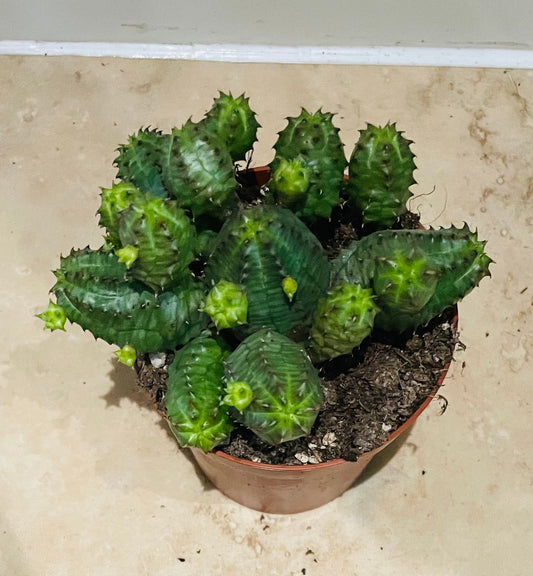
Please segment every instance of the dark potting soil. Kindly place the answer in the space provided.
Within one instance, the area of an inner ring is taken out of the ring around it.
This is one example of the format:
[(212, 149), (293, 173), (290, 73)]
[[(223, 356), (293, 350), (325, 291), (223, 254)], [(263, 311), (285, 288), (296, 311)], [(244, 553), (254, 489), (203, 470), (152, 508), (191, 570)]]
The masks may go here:
[[(443, 368), (452, 360), (457, 338), (453, 323), (455, 309), (450, 309), (426, 327), (407, 338), (391, 339), (389, 335), (376, 334), (352, 354), (323, 364), (320, 370), (323, 386), (324, 400), (311, 434), (305, 437), (273, 446), (264, 443), (244, 427), (238, 426), (219, 448), (228, 454), (254, 461), (275, 464), (292, 464), (317, 463), (339, 458), (354, 461), (363, 453), (378, 447), (388, 439), (389, 435), (410, 417), (430, 394), (434, 393)], [(167, 373), (165, 367), (155, 368), (147, 355), (136, 363), (140, 386), (148, 392), (163, 416)], [(172, 355), (168, 355), (167, 362), (171, 363)]]
[[(237, 425), (230, 437), (217, 448), (231, 455), (258, 462), (295, 465), (323, 462), (338, 458), (354, 461), (362, 454), (382, 445), (395, 430), (409, 418), (436, 389), (442, 371), (451, 360), (458, 341), (454, 319), (456, 308), (447, 310), (429, 324), (406, 336), (400, 336), (375, 332), (353, 353), (322, 364), (319, 369), (323, 387), (324, 400), (313, 429), (308, 436), (274, 446), (266, 444), (244, 427)], [(329, 222), (310, 226), (325, 248), (330, 258), (369, 230), (364, 230), (354, 217), (341, 207), (335, 210)], [(149, 395), (163, 417), (165, 413), (164, 402), (167, 375), (165, 367), (153, 367), (148, 354), (136, 361), (139, 384)], [(419, 220), (415, 214), (407, 213), (398, 224), (398, 228), (418, 228)], [(167, 365), (173, 360), (173, 353), (168, 353), (166, 359)], [(331, 222), (338, 222), (334, 228)]]

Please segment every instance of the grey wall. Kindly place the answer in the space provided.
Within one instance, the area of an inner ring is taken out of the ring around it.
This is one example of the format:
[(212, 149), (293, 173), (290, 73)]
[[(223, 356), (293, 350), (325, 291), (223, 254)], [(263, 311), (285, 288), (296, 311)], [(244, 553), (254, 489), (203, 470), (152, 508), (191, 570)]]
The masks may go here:
[(124, 43), (143, 46), (148, 52), (157, 45), (180, 46), (186, 51), (188, 47), (201, 45), (208, 50), (245, 53), (245, 48), (249, 46), (252, 61), (255, 53), (274, 54), (284, 50), (304, 58), (306, 49), (309, 54), (318, 52), (356, 54), (365, 48), (384, 47), (395, 49), (418, 48), (503, 50), (517, 54), (533, 50), (532, 8), (530, 0), (501, 1), (461, 0), (331, 0), (327, 1), (305, 0), (123, 0), (0, 0), (0, 43), (4, 45), (3, 51), (30, 43)]

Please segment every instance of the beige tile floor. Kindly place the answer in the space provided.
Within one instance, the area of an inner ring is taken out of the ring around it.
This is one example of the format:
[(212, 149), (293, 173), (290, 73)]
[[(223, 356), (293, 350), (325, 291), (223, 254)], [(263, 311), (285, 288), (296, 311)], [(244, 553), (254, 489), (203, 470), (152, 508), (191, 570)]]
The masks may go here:
[[(2, 256), (0, 301), (0, 574), (8, 576), (117, 575), (267, 575), (478, 576), (531, 574), (533, 531), (531, 359), (533, 351), (533, 71), (503, 70), (255, 65), (75, 58), (5, 57), (0, 59), (0, 183), (3, 202), (0, 218)], [(395, 121), (415, 143), (419, 169), (414, 206), (428, 225), (468, 222), (478, 230), (495, 262), (492, 277), (460, 305), (460, 329), (466, 351), (458, 353), (443, 392), (450, 404), (443, 416), (433, 404), (394, 455), (375, 464), (365, 479), (339, 499), (318, 510), (292, 516), (263, 516), (229, 501), (205, 482), (185, 453), (180, 453), (158, 418), (136, 393), (133, 373), (112, 363), (112, 348), (75, 328), (66, 333), (45, 333), (34, 314), (45, 308), (59, 254), (89, 243), (96, 247), (102, 240), (95, 215), (100, 187), (111, 184), (116, 146), (142, 125), (166, 129), (206, 110), (218, 89), (247, 92), (262, 124), (255, 162), (263, 165), (271, 159), (271, 147), (285, 116), (297, 114), (300, 106), (335, 111), (348, 154), (364, 123)]]

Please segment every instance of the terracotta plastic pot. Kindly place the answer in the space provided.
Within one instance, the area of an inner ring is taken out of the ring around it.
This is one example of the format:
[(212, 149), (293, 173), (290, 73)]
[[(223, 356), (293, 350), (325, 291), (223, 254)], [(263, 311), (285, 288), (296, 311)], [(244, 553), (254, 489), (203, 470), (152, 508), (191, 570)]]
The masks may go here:
[[(391, 434), (386, 442), (372, 451), (362, 454), (356, 462), (351, 462), (340, 459), (317, 464), (295, 465), (270, 465), (237, 458), (219, 451), (212, 453), (205, 453), (197, 449), (192, 449), (193, 455), (201, 469), (214, 486), (231, 499), (245, 506), (262, 512), (285, 514), (302, 512), (319, 507), (333, 500), (344, 493), (360, 475), (374, 456), (408, 430), (432, 400), (445, 379), (449, 367), (449, 363), (443, 370), (435, 388), (414, 414), (402, 425)], [(269, 181), (270, 173), (268, 166), (245, 171), (242, 176), (250, 184), (262, 185)], [(457, 328), (457, 310), (452, 324)]]

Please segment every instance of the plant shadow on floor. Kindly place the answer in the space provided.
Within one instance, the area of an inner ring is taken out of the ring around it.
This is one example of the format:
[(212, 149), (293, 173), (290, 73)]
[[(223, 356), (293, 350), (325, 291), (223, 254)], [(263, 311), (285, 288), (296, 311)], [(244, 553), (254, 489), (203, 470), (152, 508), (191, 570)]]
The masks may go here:
[(135, 371), (114, 358), (110, 361), (112, 366), (108, 376), (112, 383), (112, 388), (102, 397), (106, 402), (107, 407), (114, 406), (120, 406), (122, 399), (126, 399), (137, 404), (142, 408), (150, 410), (156, 410), (149, 397), (139, 388)]
[[(112, 366), (108, 374), (112, 386), (106, 394), (101, 397), (106, 403), (106, 407), (115, 406), (120, 406), (123, 399), (125, 399), (136, 404), (141, 408), (153, 412), (157, 413), (157, 409), (147, 393), (143, 389), (139, 387), (136, 371), (126, 366), (114, 358), (111, 361)], [(190, 450), (184, 450), (180, 449), (170, 429), (161, 415), (157, 424), (172, 440), (176, 447), (176, 451), (178, 451), (190, 462), (202, 484), (204, 491), (216, 489), (206, 477), (197, 463)]]

